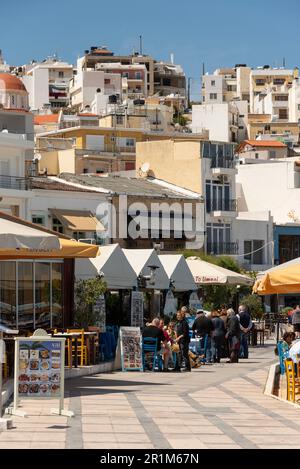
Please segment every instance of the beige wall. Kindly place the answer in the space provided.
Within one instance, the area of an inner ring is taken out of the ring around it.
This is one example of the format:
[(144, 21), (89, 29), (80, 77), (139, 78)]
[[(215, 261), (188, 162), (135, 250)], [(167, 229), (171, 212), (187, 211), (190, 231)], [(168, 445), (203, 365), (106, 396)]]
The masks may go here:
[(267, 133), (269, 134), (273, 132), (273, 130), (277, 134), (284, 134), (286, 130), (287, 131), (290, 131), (290, 134), (297, 137), (297, 141), (299, 138), (299, 127), (297, 123), (289, 123), (271, 122), (267, 124), (270, 126), (270, 130), (265, 131), (265, 126), (266, 124), (256, 122), (256, 123), (253, 122), (248, 125), (248, 132), (249, 138), (250, 140), (254, 140), (259, 132), (263, 133)]
[(47, 174), (50, 175), (57, 175), (59, 171), (58, 160), (58, 151), (41, 151), (40, 149), (39, 153), (41, 156), (41, 158), (39, 162), (39, 173), (43, 173), (47, 168)]
[(59, 173), (63, 173), (66, 172), (75, 174), (75, 151), (74, 149), (70, 149), (68, 150), (64, 150), (58, 151), (59, 172)]
[(161, 141), (143, 142), (137, 143), (136, 163), (137, 173), (137, 177), (141, 177), (139, 170), (143, 163), (149, 162), (150, 168), (149, 175), (166, 181), (182, 187), (197, 192), (202, 196), (201, 170), (200, 143), (191, 141), (186, 142), (180, 141), (175, 142), (171, 140)]

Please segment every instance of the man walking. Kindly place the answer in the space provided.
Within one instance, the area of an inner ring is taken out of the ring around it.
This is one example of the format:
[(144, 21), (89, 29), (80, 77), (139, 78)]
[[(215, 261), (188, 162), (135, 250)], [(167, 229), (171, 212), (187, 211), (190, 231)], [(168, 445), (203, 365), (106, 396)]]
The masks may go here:
[(178, 355), (179, 363), (177, 362), (174, 371), (181, 371), (180, 366), (182, 366), (182, 362), (185, 361), (186, 371), (190, 372), (191, 368), (189, 356), (189, 344), (190, 340), (189, 331), (189, 326), (187, 321), (185, 318), (185, 314), (181, 311), (177, 311), (177, 321), (175, 325), (175, 329), (177, 336), (176, 342), (179, 344), (180, 351)]
[(248, 343), (249, 331), (251, 330), (253, 323), (252, 325), (251, 317), (248, 311), (246, 306), (242, 304), (242, 305), (239, 306), (238, 313), (237, 317), (238, 317), (240, 324), (241, 333), (240, 340), (240, 350), (239, 357), (241, 358), (248, 359), (249, 352), (248, 351)]

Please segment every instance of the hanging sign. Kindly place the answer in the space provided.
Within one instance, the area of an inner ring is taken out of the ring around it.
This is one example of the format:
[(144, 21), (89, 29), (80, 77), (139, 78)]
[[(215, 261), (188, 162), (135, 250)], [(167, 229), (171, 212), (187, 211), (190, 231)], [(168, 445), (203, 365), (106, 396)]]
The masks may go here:
[(122, 371), (132, 370), (139, 371), (143, 371), (142, 348), (142, 339), (141, 332), (139, 327), (120, 327), (120, 333), (121, 355)]

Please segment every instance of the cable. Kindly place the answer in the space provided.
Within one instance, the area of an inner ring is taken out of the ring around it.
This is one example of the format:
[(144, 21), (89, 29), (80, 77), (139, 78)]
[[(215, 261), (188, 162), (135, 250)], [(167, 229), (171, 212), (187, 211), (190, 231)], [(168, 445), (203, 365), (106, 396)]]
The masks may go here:
[(255, 250), (251, 251), (247, 253), (239, 254), (236, 255), (230, 254), (231, 257), (244, 257), (244, 256), (252, 254), (261, 250), (265, 247), (271, 244), (275, 244), (274, 243), (273, 239), (272, 241), (270, 241), (259, 248)]

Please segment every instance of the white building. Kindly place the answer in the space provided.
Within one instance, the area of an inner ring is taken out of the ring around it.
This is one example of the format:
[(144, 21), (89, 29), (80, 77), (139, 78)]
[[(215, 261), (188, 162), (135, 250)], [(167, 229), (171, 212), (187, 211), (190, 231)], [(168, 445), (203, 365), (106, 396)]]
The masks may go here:
[(192, 133), (201, 133), (203, 129), (207, 129), (209, 132), (209, 139), (214, 141), (233, 142), (238, 142), (244, 139), (245, 131), (241, 132), (241, 139), (239, 132), (239, 110), (235, 103), (220, 103), (216, 104), (210, 104), (192, 105)]
[(77, 60), (77, 72), (70, 82), (70, 98), (71, 106), (76, 108), (78, 110), (82, 110), (87, 106), (93, 107), (94, 111), (100, 110), (106, 106), (109, 102), (109, 96), (116, 96), (118, 101), (121, 99), (122, 91), (122, 81), (120, 75), (113, 73), (107, 73), (103, 70), (95, 71), (96, 70), (83, 69), (83, 57)]
[(33, 141), (33, 116), (28, 111), (28, 94), (21, 80), (14, 76), (7, 73), (0, 74), (0, 101), (1, 105), (0, 112), (0, 210), (9, 212), (14, 215), (26, 218), (28, 201), (33, 196), (29, 189), (29, 181), (25, 173), (25, 160), (32, 161), (34, 144)]
[(244, 64), (239, 64), (231, 68), (222, 68), (215, 70), (213, 74), (206, 74), (202, 76), (202, 99), (203, 103), (219, 103), (229, 102), (234, 99), (245, 100), (249, 100), (249, 77), (251, 69)]
[(294, 80), (292, 86), (289, 88), (288, 93), (289, 119), (290, 122), (300, 122), (300, 83), (299, 79), (295, 79), (297, 80)]
[(73, 65), (66, 62), (61, 61), (55, 57), (50, 57), (42, 62), (33, 62), (24, 66), (22, 79), (29, 93), (29, 101), (30, 109), (36, 111), (41, 111), (44, 106), (50, 104), (51, 108), (54, 109), (67, 107), (69, 103), (69, 82), (73, 75)]

